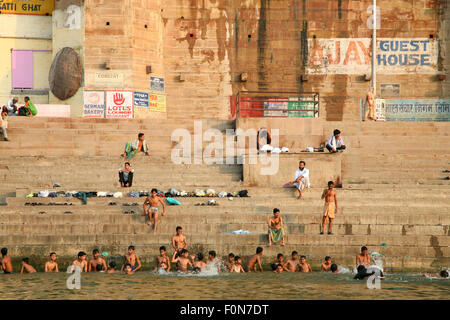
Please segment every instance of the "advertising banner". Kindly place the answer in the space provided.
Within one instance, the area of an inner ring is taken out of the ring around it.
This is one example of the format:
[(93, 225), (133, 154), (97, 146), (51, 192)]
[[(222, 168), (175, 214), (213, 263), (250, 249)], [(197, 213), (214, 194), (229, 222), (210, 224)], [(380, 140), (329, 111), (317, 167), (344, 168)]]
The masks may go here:
[(133, 91), (106, 91), (106, 99), (105, 118), (115, 118), (130, 119), (134, 117), (134, 101)]
[(149, 94), (146, 92), (139, 92), (135, 91), (134, 94), (134, 106), (137, 107), (149, 107)]
[(159, 112), (166, 112), (166, 95), (160, 94), (156, 94), (150, 93), (149, 96), (149, 101), (150, 111)]
[(105, 112), (105, 91), (84, 91), (84, 102), (83, 117), (88, 118), (104, 118)]

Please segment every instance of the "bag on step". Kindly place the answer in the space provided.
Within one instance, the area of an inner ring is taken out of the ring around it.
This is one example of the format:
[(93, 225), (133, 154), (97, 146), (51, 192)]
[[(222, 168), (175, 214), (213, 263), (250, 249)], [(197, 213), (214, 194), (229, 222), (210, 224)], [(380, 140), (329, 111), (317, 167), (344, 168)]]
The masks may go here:
[(248, 191), (246, 190), (242, 190), (238, 192), (239, 197), (248, 197)]

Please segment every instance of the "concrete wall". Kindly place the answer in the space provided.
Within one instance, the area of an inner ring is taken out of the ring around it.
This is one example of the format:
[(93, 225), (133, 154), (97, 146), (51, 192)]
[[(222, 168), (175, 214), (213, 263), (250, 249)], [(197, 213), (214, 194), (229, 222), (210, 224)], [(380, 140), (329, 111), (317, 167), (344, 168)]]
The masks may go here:
[[(48, 17), (2, 15), (0, 35), (2, 67), (10, 58), (5, 50), (11, 46), (4, 37), (24, 37), (53, 38), (53, 57), (63, 46), (70, 46), (80, 53), (84, 64), (85, 78), (84, 89), (111, 89), (149, 91), (149, 76), (158, 76), (166, 79), (167, 113), (151, 113), (142, 108), (136, 113), (136, 117), (189, 118), (212, 118), (227, 119), (230, 115), (230, 98), (242, 90), (312, 92), (320, 92), (320, 117), (330, 121), (359, 120), (359, 99), (363, 98), (369, 86), (354, 57), (338, 73), (332, 70), (324, 74), (311, 72), (318, 43), (336, 40), (363, 39), (364, 44), (372, 35), (366, 23), (371, 14), (367, 10), (372, 0), (203, 0), (155, 0), (151, 1), (129, 0), (61, 0), (56, 2), (51, 31)], [(396, 0), (379, 2), (381, 18), (377, 37), (388, 39), (427, 39), (436, 44), (435, 60), (426, 73), (416, 69), (393, 68), (393, 72), (379, 72), (377, 92), (382, 84), (399, 84), (401, 97), (443, 97), (448, 95), (449, 79), (438, 80), (437, 74), (448, 74), (450, 59), (446, 52), (449, 48), (449, 7), (446, 1), (417, 0), (413, 1)], [(72, 116), (82, 116), (83, 88), (73, 98), (61, 102), (50, 94), (49, 101), (37, 101), (56, 104), (64, 103), (72, 105)], [(123, 80), (119, 83), (99, 84), (95, 75), (113, 73), (120, 74)], [(370, 56), (370, 44), (362, 48), (356, 47), (349, 54), (360, 53), (364, 64)], [(8, 99), (8, 79), (2, 78), (0, 98)], [(72, 12), (67, 9), (74, 4), (81, 8), (78, 25)], [(46, 78), (48, 71), (40, 71), (39, 81)], [(248, 80), (243, 82), (239, 79), (242, 73), (248, 74)], [(151, 73), (147, 73), (146, 66), (152, 66)], [(48, 63), (37, 63), (45, 69)], [(308, 73), (307, 81), (300, 80)]]
[[(255, 164), (250, 164), (248, 160), (243, 166), (243, 177), (245, 182), (251, 186), (268, 187), (266, 186), (277, 187), (282, 187), (285, 183), (290, 182), (294, 179), (295, 172), (298, 168), (299, 162), (302, 160), (306, 162), (306, 168), (310, 170), (310, 181), (311, 187), (318, 188), (322, 187), (326, 189), (328, 181), (334, 181), (336, 185), (340, 185), (342, 181), (341, 166), (341, 154), (331, 154), (327, 153), (319, 153), (279, 154), (278, 163), (278, 170), (272, 174), (262, 174), (262, 169), (267, 169), (271, 166), (260, 161)], [(276, 163), (272, 156), (272, 162)]]
[[(84, 24), (84, 0), (63, 0), (56, 2), (54, 13), (53, 14), (52, 26), (53, 50), (53, 59), (63, 47), (70, 47), (78, 53), (81, 59), (82, 65), (84, 65)], [(71, 106), (71, 117), (81, 117), (83, 112), (84, 94), (84, 83), (82, 82), (81, 87), (74, 96), (63, 101), (55, 97), (50, 91), (49, 103), (54, 105), (67, 104)]]
[(43, 94), (36, 95), (31, 91), (26, 91), (22, 93), (11, 93), (12, 87), (12, 63), (11, 50), (37, 50), (33, 52), (33, 70), (30, 70), (30, 74), (33, 74), (33, 85), (35, 90), (49, 89), (48, 78), (48, 72), (51, 64), (52, 52), (51, 54), (52, 46), (51, 36), (52, 32), (51, 23), (52, 18), (47, 16), (12, 15), (2, 14), (0, 21), (0, 106), (6, 104), (8, 100), (14, 96), (19, 97), (19, 106), (24, 104), (23, 98), (29, 95), (34, 103), (48, 103), (48, 94)]

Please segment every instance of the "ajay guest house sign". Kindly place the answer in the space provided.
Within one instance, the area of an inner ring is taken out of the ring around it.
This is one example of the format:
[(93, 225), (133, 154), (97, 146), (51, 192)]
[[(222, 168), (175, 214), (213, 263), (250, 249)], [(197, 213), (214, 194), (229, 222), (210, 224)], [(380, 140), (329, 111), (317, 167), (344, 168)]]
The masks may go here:
[(0, 14), (14, 14), (37, 15), (44, 15), (51, 16), (54, 9), (54, 4), (55, 0), (0, 0)]

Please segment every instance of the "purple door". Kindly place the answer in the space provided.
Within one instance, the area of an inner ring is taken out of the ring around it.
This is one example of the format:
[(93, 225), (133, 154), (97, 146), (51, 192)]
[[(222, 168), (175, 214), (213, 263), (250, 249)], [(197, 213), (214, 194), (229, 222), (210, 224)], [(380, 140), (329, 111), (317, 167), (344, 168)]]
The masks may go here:
[(12, 89), (33, 89), (33, 52), (30, 50), (12, 50)]

